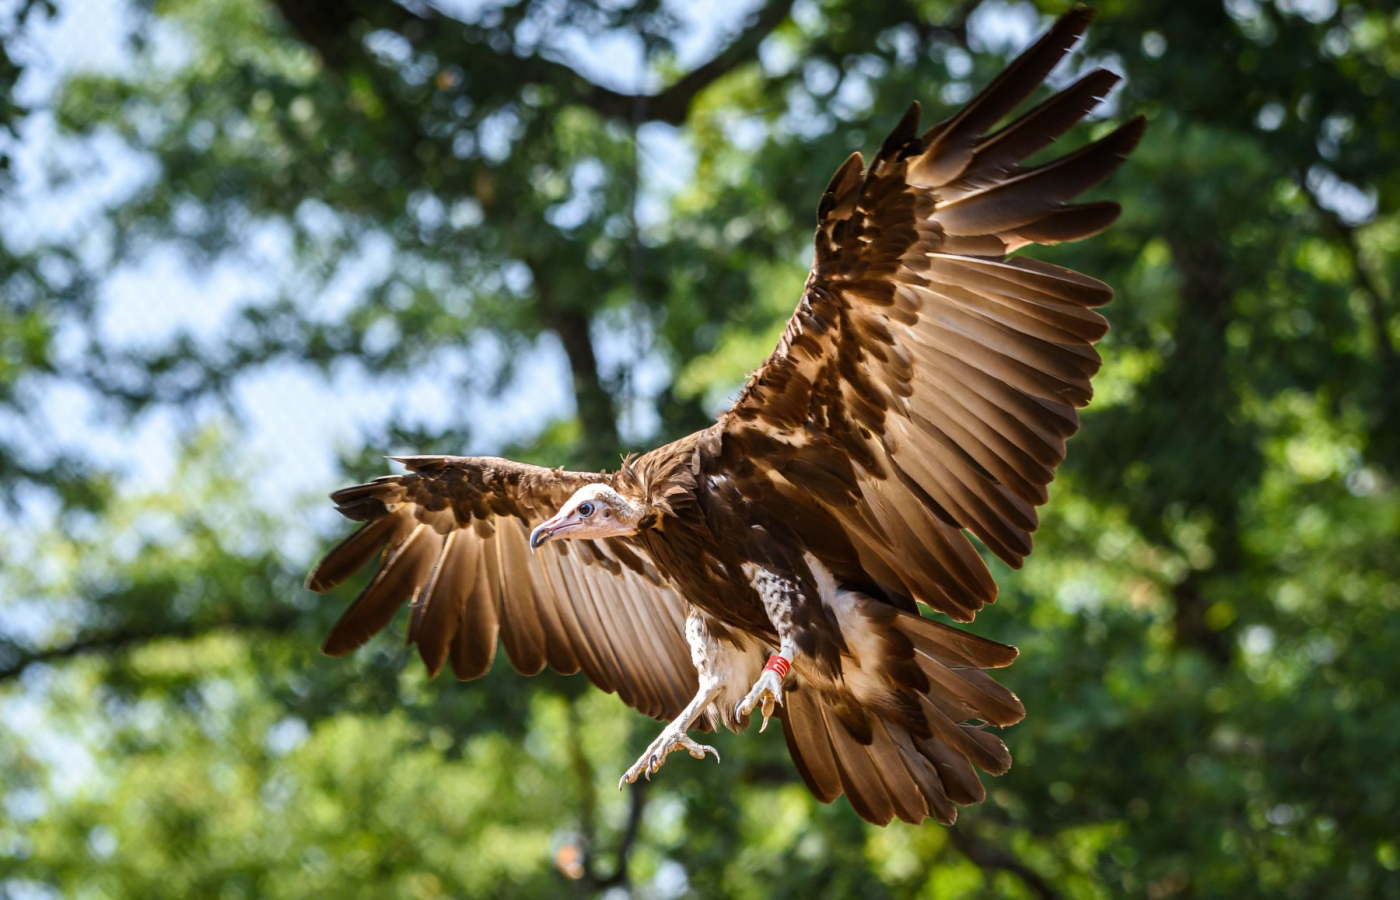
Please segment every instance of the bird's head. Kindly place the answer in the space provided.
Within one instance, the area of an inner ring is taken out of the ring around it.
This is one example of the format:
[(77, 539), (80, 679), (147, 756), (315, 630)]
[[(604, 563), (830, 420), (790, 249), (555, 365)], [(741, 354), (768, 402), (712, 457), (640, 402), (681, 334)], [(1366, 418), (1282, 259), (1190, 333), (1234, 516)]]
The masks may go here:
[(595, 539), (633, 535), (639, 531), (645, 514), (643, 503), (630, 500), (608, 485), (597, 483), (582, 487), (563, 505), (555, 515), (535, 528), (530, 535), (530, 546), (534, 550), (550, 539)]

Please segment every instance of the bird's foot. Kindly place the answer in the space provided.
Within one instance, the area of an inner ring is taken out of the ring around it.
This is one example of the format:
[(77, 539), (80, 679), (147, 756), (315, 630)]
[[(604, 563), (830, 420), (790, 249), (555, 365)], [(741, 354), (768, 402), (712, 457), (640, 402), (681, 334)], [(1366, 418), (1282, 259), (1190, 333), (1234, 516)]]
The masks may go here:
[(763, 720), (760, 729), (760, 734), (765, 730), (776, 706), (783, 704), (783, 680), (791, 665), (783, 656), (775, 654), (769, 661), (747, 695), (736, 706), (736, 719), (751, 714), (755, 708), (761, 709)]
[(651, 775), (660, 769), (669, 754), (677, 750), (685, 749), (693, 758), (704, 759), (707, 753), (713, 754), (719, 763), (720, 757), (718, 751), (712, 746), (700, 744), (689, 737), (683, 729), (669, 725), (662, 732), (624, 774), (619, 781), (619, 791), (626, 784), (634, 783), (643, 773), (649, 781)]

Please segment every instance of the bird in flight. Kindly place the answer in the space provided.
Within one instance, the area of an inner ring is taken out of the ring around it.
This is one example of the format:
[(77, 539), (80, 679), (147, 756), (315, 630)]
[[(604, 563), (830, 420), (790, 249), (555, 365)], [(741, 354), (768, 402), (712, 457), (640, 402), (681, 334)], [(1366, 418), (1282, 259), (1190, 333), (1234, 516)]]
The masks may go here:
[(996, 597), (997, 588), (968, 534), (1014, 568), (1030, 553), (1037, 512), (1088, 400), (1107, 323), (1095, 310), (1113, 297), (1108, 285), (1076, 272), (1014, 253), (1026, 246), (1084, 239), (1110, 226), (1121, 210), (1112, 202), (1071, 203), (1118, 168), (1143, 133), (1141, 116), (1075, 152), (1036, 166), (1023, 163), (1081, 120), (1118, 81), (1108, 70), (1095, 70), (1014, 120), (992, 130), (1035, 91), (1088, 27), (1091, 11), (1069, 12), (959, 112), (921, 134), (914, 104), (867, 165), (855, 153), (839, 168), (819, 202), (814, 266), (783, 337), (732, 406), (702, 431), (624, 461), (617, 472), (574, 472), (485, 457), (412, 456), (399, 459), (407, 471), (333, 493), (339, 512), (365, 524), (327, 554), (307, 579), (310, 590), (328, 592), (378, 556), (378, 571), (326, 638), (324, 652), (341, 656), (362, 645), (411, 601), (408, 637), (434, 676), (448, 663), (461, 680), (486, 674), (500, 645), (520, 673), (579, 672), (638, 711), (670, 723), (622, 776), (620, 786), (656, 772), (674, 751), (719, 755), (689, 732), (779, 719), (792, 760), (813, 794), (825, 803), (844, 795), (866, 821), (954, 822), (958, 808), (986, 797), (976, 769), (998, 776), (1010, 768), (1010, 753), (990, 727), (1012, 725), (1025, 715), (1021, 701), (984, 671), (1010, 665), (1018, 650), (920, 615), (921, 605), (963, 623)]

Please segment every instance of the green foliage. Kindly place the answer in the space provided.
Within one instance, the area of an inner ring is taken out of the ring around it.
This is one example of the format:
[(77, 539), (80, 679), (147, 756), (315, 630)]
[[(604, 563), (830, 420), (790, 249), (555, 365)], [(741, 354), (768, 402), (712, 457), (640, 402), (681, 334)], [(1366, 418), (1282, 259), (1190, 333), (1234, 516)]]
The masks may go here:
[[(612, 785), (656, 727), (572, 677), (517, 678), (504, 664), (470, 687), (428, 678), (391, 636), (342, 661), (314, 652), (344, 598), (312, 598), (299, 579), (336, 526), (318, 502), (271, 508), (249, 491), (237, 424), (188, 436), (167, 485), (137, 490), (104, 469), (101, 447), (38, 454), (27, 436), (43, 426), (47, 386), (79, 389), (117, 420), (229, 401), (239, 383), (275, 364), (385, 379), (448, 371), (461, 385), (519, 395), (518, 364), (555, 340), (569, 362), (576, 413), (507, 448), (476, 447), (470, 421), (430, 427), (393, 411), (365, 424), (364, 453), (343, 460), (347, 480), (382, 473), (381, 447), (504, 451), (550, 464), (611, 465), (628, 443), (653, 444), (702, 425), (773, 345), (806, 277), (813, 207), (828, 177), (851, 150), (872, 151), (912, 98), (936, 121), (992, 75), (1013, 50), (990, 26), (1034, 19), (1026, 4), (769, 2), (709, 67), (686, 67), (686, 26), (656, 2), (485, 5), (460, 22), (426, 4), (166, 0), (131, 11), (137, 56), (126, 70), (73, 77), (56, 94), (56, 117), (74, 142), (116, 135), (158, 171), (89, 233), (46, 240), (0, 230), (0, 488), (11, 514), (0, 526), (0, 801), (0, 896), (477, 897), (573, 896), (1059, 898), (1376, 897), (1400, 894), (1400, 729), (1400, 488), (1400, 324), (1399, 15), (1380, 3), (1103, 3), (1084, 54), (1126, 72), (1115, 109), (1150, 116), (1146, 142), (1103, 192), (1125, 202), (1122, 222), (1090, 243), (1035, 251), (1116, 286), (1102, 375), (1023, 571), (997, 570), (1003, 596), (973, 627), (1023, 650), (1005, 676), (1030, 715), (1005, 735), (1017, 763), (954, 828), (867, 827), (842, 803), (821, 807), (796, 780), (778, 735), (717, 736), (723, 765), (673, 761), (652, 785), (618, 796)], [(178, 332), (161, 344), (116, 345), (106, 339), (101, 287), (120, 263), (163, 246), (200, 265), (239, 257), (255, 230), (277, 234), (295, 269), (274, 295), (249, 301), (212, 342)], [(638, 34), (659, 92), (633, 98), (622, 64), (595, 85), (538, 43)], [(652, 435), (619, 426), (637, 399), (637, 370), (599, 362), (605, 333), (667, 370)], [(325, 300), (377, 241), (392, 248), (393, 264), (339, 306)], [(18, 38), (43, 18), (43, 4), (24, 3), (0, 28)], [(6, 97), (0, 127), (14, 132), (34, 113)], [(13, 86), (24, 56), (0, 50), (0, 85)]]

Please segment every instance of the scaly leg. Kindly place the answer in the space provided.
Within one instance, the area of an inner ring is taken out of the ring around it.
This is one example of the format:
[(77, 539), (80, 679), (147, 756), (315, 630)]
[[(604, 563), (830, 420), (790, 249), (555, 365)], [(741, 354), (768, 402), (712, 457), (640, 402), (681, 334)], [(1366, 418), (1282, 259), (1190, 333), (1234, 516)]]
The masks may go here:
[(776, 706), (783, 704), (783, 683), (796, 655), (796, 649), (791, 640), (785, 637), (782, 642), (779, 652), (771, 657), (749, 692), (736, 706), (736, 717), (748, 716), (756, 708), (760, 708), (763, 718), (760, 728), (760, 734), (765, 730)]
[(682, 748), (696, 759), (703, 759), (707, 753), (713, 753), (719, 762), (720, 756), (714, 747), (697, 743), (687, 735), (687, 731), (723, 690), (724, 684), (713, 663), (720, 649), (706, 627), (702, 615), (693, 609), (687, 617), (685, 635), (691, 650), (692, 659), (699, 674), (699, 691), (676, 718), (666, 726), (658, 737), (624, 774), (619, 781), (619, 791), (626, 784), (633, 783), (644, 773), (648, 779), (664, 764), (667, 755)]
[(700, 690), (679, 716), (666, 726), (660, 734), (619, 780), (619, 791), (626, 784), (634, 783), (644, 773), (648, 780), (663, 764), (670, 753), (683, 748), (694, 758), (703, 759), (707, 753), (713, 753), (718, 763), (721, 757), (713, 746), (700, 744), (688, 737), (687, 732), (701, 712), (708, 707), (720, 690), (718, 680), (702, 680)]
[(735, 707), (736, 718), (746, 716), (760, 707), (763, 717), (760, 733), (764, 731), (776, 706), (783, 703), (783, 684), (798, 651), (792, 632), (792, 609), (800, 594), (800, 588), (792, 580), (753, 564), (747, 564), (743, 569), (761, 598), (768, 616), (779, 636), (779, 652), (770, 658), (749, 692)]

